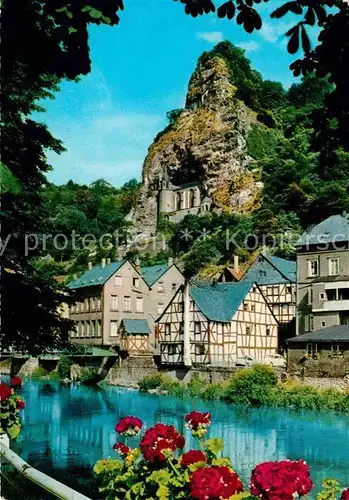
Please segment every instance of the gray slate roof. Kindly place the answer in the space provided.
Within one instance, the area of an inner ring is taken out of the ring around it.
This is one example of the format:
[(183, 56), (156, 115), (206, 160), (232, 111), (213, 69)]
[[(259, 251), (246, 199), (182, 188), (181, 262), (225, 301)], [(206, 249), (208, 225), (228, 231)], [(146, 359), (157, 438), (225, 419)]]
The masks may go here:
[(67, 286), (71, 289), (75, 289), (99, 285), (104, 285), (108, 280), (127, 260), (123, 260), (121, 261), (117, 261), (107, 264), (103, 267), (100, 265), (93, 266), (92, 269), (88, 270), (82, 275), (80, 277), (69, 282)]
[(296, 343), (348, 343), (349, 345), (349, 325), (339, 325), (337, 326), (327, 327), (288, 339), (287, 342), (291, 344)]
[(349, 242), (349, 214), (347, 215), (334, 215), (329, 217), (314, 227), (309, 230), (304, 232), (296, 243), (296, 246), (300, 246), (338, 242)]
[(202, 312), (209, 320), (226, 323), (226, 322), (230, 322), (233, 316), (253, 285), (253, 283), (246, 281), (242, 281), (238, 282), (218, 283), (214, 284), (208, 283), (192, 284), (190, 287), (190, 295)]
[(149, 335), (149, 334), (151, 330), (147, 321), (148, 320), (142, 319), (123, 319), (123, 324), (125, 328), (125, 330), (128, 335)]
[(256, 282), (260, 285), (270, 285), (283, 283), (296, 282), (296, 262), (273, 256), (268, 256), (260, 255), (244, 276), (242, 280), (247, 280), (251, 282)]

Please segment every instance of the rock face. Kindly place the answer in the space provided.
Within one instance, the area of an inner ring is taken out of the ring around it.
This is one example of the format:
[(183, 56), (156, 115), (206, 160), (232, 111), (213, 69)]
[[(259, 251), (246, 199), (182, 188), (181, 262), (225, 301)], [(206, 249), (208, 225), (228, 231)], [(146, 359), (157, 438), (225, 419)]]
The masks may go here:
[(247, 153), (246, 146), (247, 135), (253, 124), (257, 121), (255, 112), (251, 111), (244, 103), (236, 98), (236, 88), (232, 82), (228, 67), (224, 59), (216, 55), (199, 60), (197, 67), (190, 80), (186, 100), (186, 106), (163, 132), (159, 134), (150, 147), (144, 162), (142, 177), (142, 187), (137, 205), (129, 218), (133, 223), (135, 233), (150, 236), (156, 232), (157, 220), (157, 197), (151, 187), (166, 169), (173, 184), (177, 186), (188, 182), (199, 181), (202, 193), (213, 199), (212, 210), (247, 212), (257, 203), (260, 190), (258, 181), (247, 167), (251, 160)]

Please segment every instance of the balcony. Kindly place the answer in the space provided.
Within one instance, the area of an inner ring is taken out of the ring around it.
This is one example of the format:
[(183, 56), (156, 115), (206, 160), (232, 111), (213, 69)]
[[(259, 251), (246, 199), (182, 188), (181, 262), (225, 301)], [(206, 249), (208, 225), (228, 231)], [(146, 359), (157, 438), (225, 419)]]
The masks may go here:
[(349, 311), (349, 299), (347, 300), (327, 300), (323, 301), (322, 306), (321, 308), (311, 310), (314, 312), (322, 312)]
[(319, 303), (316, 308), (313, 308), (313, 312), (320, 312), (343, 311), (349, 311), (349, 288), (326, 288), (322, 295), (323, 295), (323, 299)]

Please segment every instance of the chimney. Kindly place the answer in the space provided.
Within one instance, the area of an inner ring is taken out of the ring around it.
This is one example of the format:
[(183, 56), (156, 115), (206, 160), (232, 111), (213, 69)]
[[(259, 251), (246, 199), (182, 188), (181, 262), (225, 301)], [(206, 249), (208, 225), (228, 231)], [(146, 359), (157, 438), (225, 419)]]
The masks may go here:
[(171, 267), (172, 266), (174, 262), (172, 257), (169, 257), (168, 260), (168, 267)]
[(101, 260), (101, 267), (104, 268), (106, 264), (106, 260), (107, 259), (103, 258)]
[(233, 263), (234, 261), (233, 267), (235, 272), (239, 272), (239, 257), (238, 255), (234, 255), (234, 258)]
[(106, 264), (108, 265), (111, 264), (111, 258), (107, 258), (106, 260)]
[(90, 260), (88, 263), (88, 270), (91, 270), (93, 266), (92, 267), (92, 263)]

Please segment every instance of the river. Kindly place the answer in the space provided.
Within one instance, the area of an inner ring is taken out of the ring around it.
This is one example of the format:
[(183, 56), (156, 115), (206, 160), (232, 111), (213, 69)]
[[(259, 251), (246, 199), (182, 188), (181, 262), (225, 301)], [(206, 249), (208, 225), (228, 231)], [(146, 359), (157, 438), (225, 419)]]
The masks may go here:
[(259, 462), (286, 459), (305, 459), (310, 466), (313, 480), (318, 486), (327, 477), (337, 478), (344, 485), (349, 485), (349, 417), (327, 413), (296, 412), (276, 409), (235, 407), (222, 403), (144, 394), (132, 390), (110, 387), (101, 389), (77, 385), (65, 386), (55, 382), (27, 381), (20, 390), (27, 403), (22, 420), (23, 428), (19, 438), (11, 447), (30, 464), (93, 498), (98, 498), (91, 476), (92, 467), (99, 458), (116, 457), (112, 447), (116, 440), (115, 423), (123, 416), (131, 414), (143, 419), (145, 429), (158, 422), (173, 424), (184, 434), (189, 445), (193, 444), (189, 433), (184, 424), (184, 415), (193, 410), (211, 412), (213, 422), (209, 436), (223, 438), (225, 443), (225, 453), (230, 456), (236, 469), (247, 485), (252, 467)]

